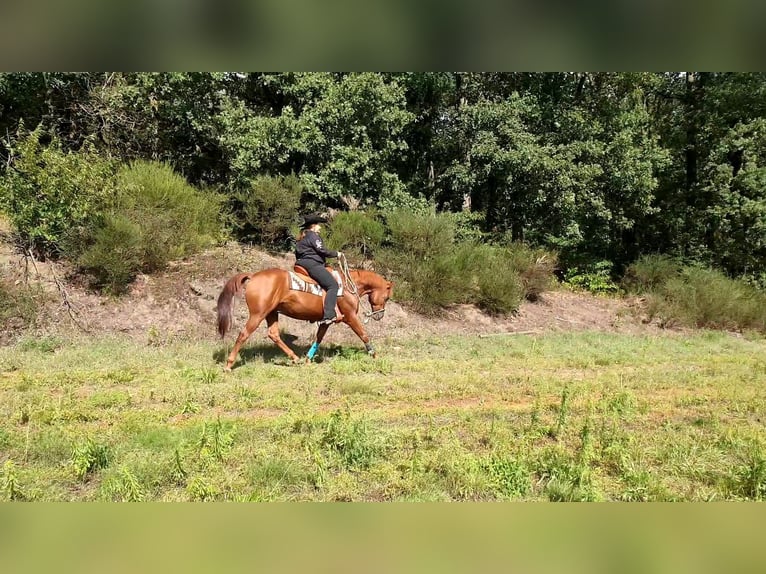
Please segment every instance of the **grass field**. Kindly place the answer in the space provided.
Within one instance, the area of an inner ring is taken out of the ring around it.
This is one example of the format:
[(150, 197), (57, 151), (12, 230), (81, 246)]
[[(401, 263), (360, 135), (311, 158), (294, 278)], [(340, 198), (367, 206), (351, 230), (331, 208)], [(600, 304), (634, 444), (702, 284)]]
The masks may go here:
[(577, 333), (528, 336), (418, 338), (407, 341), (378, 341), (381, 358), (371, 359), (356, 345), (323, 348), (317, 364), (290, 366), (268, 341), (246, 347), (232, 374), (221, 372), (225, 346), (208, 341), (161, 345), (141, 344), (120, 338), (66, 342), (50, 338), (26, 340), (0, 350), (0, 499), (49, 501), (306, 500), (328, 501), (437, 500), (667, 501), (763, 499), (766, 495), (766, 341), (701, 331), (693, 335), (642, 336), (596, 333)]

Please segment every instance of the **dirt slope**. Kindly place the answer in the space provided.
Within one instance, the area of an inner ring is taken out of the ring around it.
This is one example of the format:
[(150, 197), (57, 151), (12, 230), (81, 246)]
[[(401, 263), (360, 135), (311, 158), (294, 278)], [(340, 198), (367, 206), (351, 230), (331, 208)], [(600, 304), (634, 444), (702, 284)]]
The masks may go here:
[[(127, 295), (117, 298), (97, 294), (78, 281), (68, 264), (33, 261), (14, 251), (7, 241), (0, 241), (0, 274), (7, 280), (39, 283), (49, 296), (38, 332), (63, 336), (123, 333), (134, 338), (158, 342), (187, 337), (216, 339), (215, 306), (218, 294), (226, 280), (237, 272), (253, 272), (270, 267), (290, 268), (293, 262), (293, 255), (271, 254), (234, 243), (215, 248), (188, 260), (174, 263), (166, 271), (150, 276), (138, 276)], [(490, 317), (471, 306), (459, 306), (436, 318), (419, 315), (396, 303), (395, 299), (389, 302), (384, 321), (367, 323), (368, 331), (373, 339), (387, 338), (398, 339), (421, 335), (463, 334), (538, 333), (554, 331), (591, 330), (636, 332), (656, 329), (642, 321), (636, 305), (628, 301), (557, 290), (547, 293), (536, 303), (525, 302), (515, 316), (503, 318)], [(314, 325), (282, 317), (280, 323), (283, 332), (293, 335), (301, 342), (310, 342), (315, 331)], [(339, 343), (359, 340), (345, 325), (331, 328), (325, 341)], [(228, 337), (233, 338), (248, 316), (242, 297), (235, 299), (235, 327)], [(254, 334), (254, 340), (265, 338), (265, 324)]]

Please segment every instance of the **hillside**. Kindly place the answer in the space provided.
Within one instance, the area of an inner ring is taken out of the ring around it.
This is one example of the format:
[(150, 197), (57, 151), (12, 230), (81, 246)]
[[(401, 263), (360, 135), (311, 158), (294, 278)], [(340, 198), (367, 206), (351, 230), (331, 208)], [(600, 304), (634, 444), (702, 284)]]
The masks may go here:
[[(95, 292), (81, 282), (66, 263), (33, 261), (12, 249), (6, 235), (0, 245), (0, 274), (14, 282), (29, 281), (40, 285), (48, 296), (38, 329), (39, 333), (63, 336), (123, 334), (134, 338), (157, 342), (189, 337), (207, 339), (215, 339), (215, 303), (225, 280), (239, 272), (251, 272), (270, 267), (290, 268), (293, 262), (292, 254), (270, 254), (254, 248), (233, 243), (214, 248), (187, 260), (173, 263), (166, 271), (149, 276), (141, 275), (135, 280), (127, 294), (121, 297), (106, 296)], [(367, 323), (368, 331), (373, 339), (468, 333), (488, 336), (505, 333), (523, 334), (577, 330), (633, 332), (656, 328), (643, 323), (633, 302), (584, 294), (561, 289), (548, 292), (536, 303), (524, 302), (517, 314), (510, 317), (491, 317), (468, 305), (458, 306), (437, 317), (428, 317), (418, 314), (396, 302), (396, 290), (383, 321)], [(315, 329), (313, 325), (283, 317), (279, 322), (288, 340), (311, 341)], [(332, 328), (326, 342), (344, 343), (359, 340), (346, 326)], [(245, 302), (239, 297), (235, 302), (235, 329), (242, 326), (247, 316)], [(265, 326), (261, 326), (254, 336), (255, 341), (265, 336)]]

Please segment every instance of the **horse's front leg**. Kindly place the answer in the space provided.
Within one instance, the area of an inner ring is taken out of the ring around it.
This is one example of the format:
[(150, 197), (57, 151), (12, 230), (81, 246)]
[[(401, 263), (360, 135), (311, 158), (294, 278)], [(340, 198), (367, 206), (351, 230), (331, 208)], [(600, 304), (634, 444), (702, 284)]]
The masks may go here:
[(329, 328), (330, 324), (323, 324), (318, 327), (316, 338), (314, 342), (309, 349), (306, 357), (308, 363), (312, 360), (318, 351), (319, 347)]
[(366, 332), (359, 318), (356, 314), (349, 314), (344, 320), (365, 345), (368, 354), (374, 358), (376, 358), (377, 354), (374, 348), (370, 342), (370, 338)]

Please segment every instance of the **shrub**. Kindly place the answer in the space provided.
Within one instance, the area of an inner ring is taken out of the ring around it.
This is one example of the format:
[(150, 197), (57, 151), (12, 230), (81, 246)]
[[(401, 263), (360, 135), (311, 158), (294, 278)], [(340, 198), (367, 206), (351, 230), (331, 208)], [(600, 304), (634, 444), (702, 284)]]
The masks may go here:
[(101, 218), (101, 223), (92, 234), (90, 244), (78, 258), (79, 264), (91, 272), (98, 284), (116, 291), (122, 290), (138, 271), (151, 272), (164, 268), (168, 262), (194, 253), (213, 242), (220, 234), (220, 198), (214, 194), (198, 191), (166, 164), (141, 161), (121, 168), (117, 176), (117, 190), (110, 211)]
[(398, 279), (397, 299), (408, 301), (421, 312), (433, 312), (440, 308), (460, 303), (471, 303), (490, 313), (503, 314), (514, 312), (524, 297), (534, 300), (551, 285), (553, 278), (552, 271), (556, 263), (555, 255), (520, 244), (499, 246), (470, 241), (455, 242), (455, 221), (451, 214), (415, 213), (396, 211), (387, 215), (392, 248), (383, 250), (376, 259), (376, 263)]
[(119, 214), (115, 214), (106, 218), (102, 227), (95, 231), (92, 246), (83, 253), (79, 259), (80, 265), (91, 273), (97, 284), (104, 287), (113, 292), (119, 292), (127, 286), (142, 266), (144, 237), (141, 227), (124, 216)]
[(601, 294), (616, 293), (619, 291), (619, 287), (612, 279), (611, 275), (612, 263), (608, 261), (601, 261), (593, 264), (573, 267), (568, 270), (565, 275), (565, 281), (572, 286), (592, 293)]
[(441, 255), (425, 259), (406, 252), (386, 250), (379, 255), (378, 263), (385, 266), (398, 282), (397, 298), (410, 303), (417, 311), (431, 313), (437, 310), (463, 301), (470, 290), (466, 277), (455, 269), (455, 257), (451, 255)]
[(524, 296), (524, 289), (520, 275), (516, 270), (509, 266), (503, 250), (491, 247), (480, 250), (485, 252), (484, 257), (474, 259), (477, 264), (475, 269), (478, 292), (472, 300), (482, 309), (493, 314), (507, 314), (517, 310)]
[(662, 255), (648, 255), (640, 258), (626, 269), (621, 285), (629, 293), (646, 293), (658, 289), (670, 279), (679, 276), (682, 270), (681, 264), (676, 260), (670, 257)]
[(64, 151), (59, 140), (54, 135), (47, 146), (40, 142), (44, 132), (39, 128), (26, 135), (22, 135), (21, 130), (10, 150), (11, 164), (0, 181), (0, 207), (5, 209), (24, 247), (30, 248), (40, 257), (67, 255), (64, 244), (68, 235), (76, 230), (90, 227), (101, 212), (105, 203), (113, 194), (114, 164), (98, 155), (89, 142), (78, 152)]
[(669, 278), (665, 283), (654, 289), (649, 298), (648, 309), (650, 317), (659, 317), (666, 325), (675, 322), (691, 326), (711, 328), (766, 330), (766, 294), (744, 281), (732, 279), (717, 271), (698, 267), (685, 267), (679, 276)]
[(38, 285), (18, 286), (0, 279), (0, 323), (4, 328), (0, 336), (0, 342), (13, 331), (21, 330), (30, 326), (36, 322), (42, 302), (43, 294), (42, 290)]
[(383, 224), (367, 213), (359, 211), (339, 213), (333, 220), (330, 226), (327, 241), (331, 248), (358, 254), (365, 258), (370, 258), (383, 242), (385, 231)]
[(543, 292), (550, 289), (554, 281), (553, 273), (558, 263), (556, 254), (542, 249), (534, 249), (521, 242), (515, 242), (506, 247), (504, 255), (510, 268), (519, 275), (525, 298), (530, 301), (536, 301)]
[(455, 224), (447, 214), (437, 214), (432, 211), (424, 213), (401, 210), (396, 210), (386, 214), (386, 220), (390, 233), (390, 241), (393, 247), (400, 251), (405, 251), (417, 258), (425, 259), (430, 258), (450, 252), (454, 246)]
[(291, 238), (291, 229), (299, 210), (303, 188), (298, 177), (292, 175), (288, 176), (260, 176), (252, 179), (248, 188), (235, 194), (235, 224), (241, 239), (265, 246), (284, 246)]

